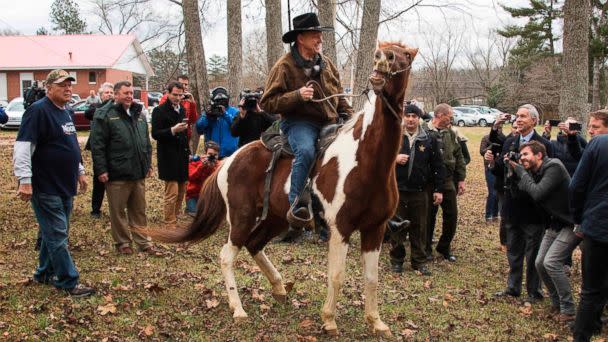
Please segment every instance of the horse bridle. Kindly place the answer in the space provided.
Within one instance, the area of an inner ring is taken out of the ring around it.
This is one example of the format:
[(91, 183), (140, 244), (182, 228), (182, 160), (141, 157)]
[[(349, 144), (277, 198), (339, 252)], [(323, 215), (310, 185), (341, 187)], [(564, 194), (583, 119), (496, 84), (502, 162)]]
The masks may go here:
[[(370, 81), (368, 77), (368, 82), (366, 83), (366, 87), (360, 94), (356, 95), (352, 94), (342, 93), (326, 96), (321, 86), (318, 82), (314, 80), (310, 80), (306, 83), (306, 87), (313, 85), (319, 88), (320, 93), (323, 97), (319, 99), (310, 99), (309, 101), (317, 103), (323, 102), (335, 97), (348, 97), (353, 98), (363, 96), (368, 94), (371, 89), (369, 87)], [(375, 93), (380, 96), (380, 97), (391, 113), (397, 120), (401, 120), (401, 117), (390, 104), (384, 94), (382, 90)], [(390, 71), (395, 62), (391, 62), (389, 65), (389, 71), (386, 73), (381, 73), (387, 75), (389, 80), (393, 77), (407, 71), (411, 70), (411, 63), (405, 68), (395, 71)], [(386, 75), (383, 79), (382, 89), (386, 83)], [(335, 113), (336, 110), (331, 106), (330, 106)]]

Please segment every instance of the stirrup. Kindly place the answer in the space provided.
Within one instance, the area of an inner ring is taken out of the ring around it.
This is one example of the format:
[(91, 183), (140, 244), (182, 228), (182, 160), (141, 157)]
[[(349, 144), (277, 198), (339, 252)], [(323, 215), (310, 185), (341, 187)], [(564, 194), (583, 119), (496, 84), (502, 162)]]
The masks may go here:
[(307, 217), (302, 217), (294, 215), (295, 204), (299, 203), (297, 197), (293, 205), (289, 209), (287, 215), (287, 220), (292, 227), (302, 229), (306, 227), (311, 225), (313, 221), (312, 206), (309, 201), (308, 206), (300, 207), (296, 210), (304, 209), (308, 211)]

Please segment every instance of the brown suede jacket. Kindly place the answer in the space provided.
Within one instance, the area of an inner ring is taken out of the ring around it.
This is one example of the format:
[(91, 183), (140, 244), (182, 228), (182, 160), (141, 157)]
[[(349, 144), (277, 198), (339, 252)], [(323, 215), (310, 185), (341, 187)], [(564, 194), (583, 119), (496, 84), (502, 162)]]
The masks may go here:
[[(308, 77), (302, 68), (298, 67), (290, 52), (288, 52), (279, 59), (271, 70), (265, 85), (265, 90), (261, 100), (261, 106), (266, 112), (280, 114), (284, 118), (300, 119), (313, 122), (322, 125), (336, 123), (337, 113), (346, 113), (351, 117), (353, 110), (344, 97), (330, 99), (324, 103), (317, 103), (303, 100), (298, 90), (310, 80), (316, 80), (321, 86), (326, 97), (334, 94), (343, 93), (338, 71), (329, 58), (321, 56), (326, 64), (319, 76), (312, 78)], [(323, 97), (317, 86), (313, 86), (315, 90), (313, 98), (318, 99)], [(337, 110), (335, 112), (327, 107), (330, 105)]]

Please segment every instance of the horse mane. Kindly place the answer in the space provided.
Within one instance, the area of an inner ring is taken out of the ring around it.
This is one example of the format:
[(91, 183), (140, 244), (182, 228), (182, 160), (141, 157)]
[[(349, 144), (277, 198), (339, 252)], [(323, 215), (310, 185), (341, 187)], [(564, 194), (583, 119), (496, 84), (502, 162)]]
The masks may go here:
[(380, 41), (382, 42), (378, 42), (378, 47), (382, 49), (383, 48), (390, 47), (392, 46), (400, 48), (406, 50), (408, 49), (408, 46), (407, 46), (401, 42), (397, 41)]

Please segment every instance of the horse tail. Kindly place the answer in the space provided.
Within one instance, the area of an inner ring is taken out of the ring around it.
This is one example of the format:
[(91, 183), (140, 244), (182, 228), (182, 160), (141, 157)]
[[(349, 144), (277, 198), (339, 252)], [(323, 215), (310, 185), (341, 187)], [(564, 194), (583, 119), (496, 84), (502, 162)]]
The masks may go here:
[(196, 242), (207, 238), (213, 234), (219, 229), (226, 217), (226, 206), (217, 182), (218, 172), (217, 170), (205, 181), (200, 193), (197, 208), (197, 212), (193, 221), (188, 228), (184, 229), (158, 230), (146, 230), (142, 233), (146, 234), (154, 240), (169, 243)]

